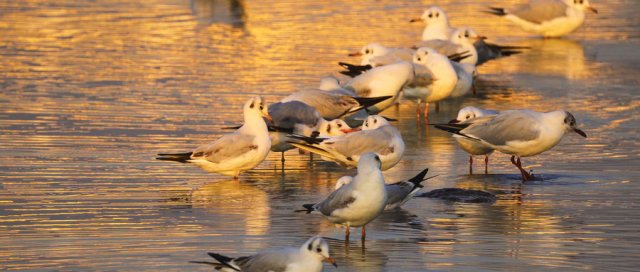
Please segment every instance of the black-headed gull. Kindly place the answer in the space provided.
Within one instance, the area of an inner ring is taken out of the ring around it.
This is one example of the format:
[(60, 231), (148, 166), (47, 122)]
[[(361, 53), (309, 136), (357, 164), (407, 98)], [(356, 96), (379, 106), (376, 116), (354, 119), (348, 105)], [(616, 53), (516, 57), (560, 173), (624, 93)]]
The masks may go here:
[(440, 8), (436, 6), (431, 6), (426, 9), (423, 13), (420, 18), (413, 19), (409, 22), (424, 22), (426, 25), (422, 35), (422, 40), (432, 40), (436, 39), (443, 40), (448, 40), (450, 36), (454, 29), (449, 26), (448, 18), (446, 13)]
[(408, 62), (399, 62), (374, 68), (347, 81), (344, 88), (353, 90), (359, 97), (377, 97), (390, 96), (393, 97), (366, 109), (371, 114), (376, 114), (395, 104), (400, 97), (400, 93), (405, 85), (412, 81), (414, 76), (413, 65)]
[(454, 124), (447, 124), (435, 125), (435, 127), (470, 139), (479, 141), (495, 150), (512, 155), (511, 161), (521, 172), (523, 181), (531, 180), (532, 176), (521, 165), (520, 157), (526, 157), (536, 155), (546, 151), (557, 145), (567, 132), (574, 132), (586, 138), (587, 136), (584, 132), (576, 127), (576, 119), (570, 112), (560, 110), (543, 113), (525, 109), (523, 110), (511, 110), (500, 112), (499, 114), (475, 118), (473, 122)]
[[(423, 186), (421, 182), (431, 178), (424, 178), (427, 173), (429, 169), (426, 168), (415, 176), (407, 180), (403, 180), (393, 183), (385, 184), (385, 188), (387, 195), (387, 202), (384, 210), (389, 210), (393, 209), (398, 208), (408, 201), (410, 199), (414, 197), (417, 193)], [(336, 190), (344, 185), (348, 184), (353, 181), (353, 177), (349, 176), (344, 176), (339, 178), (335, 185)]]
[[(459, 135), (453, 134), (454, 139), (465, 152), (469, 153), (469, 174), (473, 174), (473, 155), (485, 155), (485, 174), (488, 174), (488, 166), (489, 156), (494, 150), (480, 141)], [(479, 117), (494, 115), (498, 115), (498, 112), (493, 110), (486, 110), (471, 106), (467, 106), (459, 110), (457, 117), (448, 123), (462, 123), (460, 124), (472, 123)]]
[(332, 120), (337, 118), (341, 118), (347, 115), (372, 106), (378, 103), (391, 98), (393, 96), (373, 97), (358, 97), (349, 95), (345, 95), (335, 92), (329, 91), (325, 91), (318, 89), (309, 89), (295, 92), (282, 99), (281, 102), (300, 101), (316, 109), (322, 117), (328, 120)]
[(382, 170), (387, 170), (394, 166), (400, 161), (405, 149), (405, 144), (399, 131), (389, 123), (384, 117), (377, 115), (371, 115), (363, 122), (362, 131), (353, 132), (340, 136), (325, 138), (319, 138), (307, 137), (296, 135), (290, 135), (289, 138), (305, 141), (303, 142), (291, 142), (293, 146), (321, 155), (323, 159), (335, 162), (346, 167), (354, 167), (359, 165), (358, 163), (364, 153), (370, 152), (374, 152), (378, 154), (382, 162)]
[(308, 213), (318, 211), (328, 218), (327, 219), (333, 223), (346, 226), (345, 240), (349, 240), (350, 227), (362, 227), (362, 234), (361, 238), (364, 242), (366, 235), (365, 225), (372, 221), (383, 212), (387, 202), (387, 196), (385, 188), (385, 182), (380, 167), (382, 163), (378, 155), (370, 152), (363, 154), (358, 164), (357, 174), (350, 183), (339, 188), (322, 201), (316, 204), (304, 204), (303, 206)]
[(177, 161), (183, 163), (191, 163), (195, 164), (207, 172), (213, 172), (238, 178), (241, 171), (252, 169), (259, 164), (266, 158), (271, 146), (271, 142), (266, 124), (262, 117), (271, 119), (261, 96), (255, 96), (246, 102), (243, 108), (244, 121), (244, 125), (233, 133), (225, 135), (210, 144), (202, 145), (191, 152), (172, 154), (158, 154), (157, 160), (162, 160)]
[(512, 8), (506, 8), (492, 7), (486, 12), (503, 17), (519, 26), (526, 31), (539, 34), (545, 37), (560, 37), (571, 33), (583, 24), (585, 19), (585, 10), (589, 10), (597, 14), (597, 10), (590, 5), (589, 0), (530, 0), (527, 4), (523, 4)]
[(211, 265), (218, 271), (230, 272), (241, 271), (298, 271), (300, 272), (313, 271), (317, 272), (322, 271), (323, 266), (322, 262), (326, 262), (331, 264), (337, 268), (337, 264), (335, 260), (330, 257), (329, 247), (326, 241), (317, 235), (307, 240), (300, 248), (288, 248), (268, 250), (253, 255), (233, 258), (216, 253), (208, 253), (208, 255), (216, 260), (216, 262), (202, 261), (192, 261), (192, 263), (197, 263)]
[(411, 61), (413, 54), (415, 50), (408, 48), (396, 48), (386, 47), (378, 43), (370, 43), (362, 48), (361, 50), (355, 53), (350, 53), (349, 56), (357, 56), (361, 57), (361, 65), (370, 65), (373, 67), (381, 66), (396, 63), (402, 61)]

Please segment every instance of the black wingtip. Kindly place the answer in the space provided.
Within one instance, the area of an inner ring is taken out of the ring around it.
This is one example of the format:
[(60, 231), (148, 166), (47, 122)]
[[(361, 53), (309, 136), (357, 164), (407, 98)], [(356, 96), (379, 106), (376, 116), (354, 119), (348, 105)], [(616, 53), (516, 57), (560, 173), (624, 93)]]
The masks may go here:
[(479, 140), (477, 139), (469, 136), (459, 132), (470, 125), (471, 124), (466, 124), (454, 123), (452, 124), (428, 124), (433, 126), (436, 128), (455, 134), (463, 136), (470, 139)]
[(157, 154), (156, 160), (170, 161), (174, 161), (182, 163), (187, 163), (189, 159), (190, 160), (192, 153), (193, 152), (189, 152), (185, 153), (163, 153)]
[(302, 206), (306, 209), (304, 210), (300, 210), (298, 211), (303, 211), (307, 213), (308, 214), (314, 211), (314, 208), (315, 204), (303, 204)]
[(309, 137), (301, 135), (294, 134), (290, 134), (286, 137), (297, 140), (301, 140), (308, 144), (319, 144), (328, 138), (314, 137)]
[(408, 180), (415, 185), (414, 186), (416, 187), (423, 187), (421, 184), (422, 181), (424, 181), (424, 177), (425, 177), (429, 169), (428, 167), (419, 173), (414, 177)]
[(216, 253), (209, 252), (208, 255), (213, 258), (217, 261), (221, 263), (220, 264), (231, 269), (235, 271), (241, 271), (229, 263), (234, 260), (232, 258)]
[(507, 14), (504, 9), (505, 8), (489, 7), (489, 10), (487, 10), (483, 11), (483, 12), (499, 16), (503, 16), (507, 15)]
[(373, 68), (371, 65), (356, 65), (343, 62), (339, 62), (338, 64), (345, 69), (347, 70), (343, 71), (340, 71), (341, 74), (353, 77), (357, 76)]

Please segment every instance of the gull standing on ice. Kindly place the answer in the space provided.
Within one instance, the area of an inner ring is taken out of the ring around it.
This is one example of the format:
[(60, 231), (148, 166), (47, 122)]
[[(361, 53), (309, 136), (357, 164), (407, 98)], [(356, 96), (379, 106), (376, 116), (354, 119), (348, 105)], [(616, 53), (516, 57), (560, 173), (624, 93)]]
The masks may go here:
[(472, 122), (453, 124), (445, 124), (435, 125), (435, 127), (477, 141), (503, 153), (512, 155), (511, 162), (520, 170), (523, 181), (528, 181), (534, 177), (522, 167), (520, 158), (536, 155), (546, 151), (557, 145), (567, 132), (574, 132), (586, 138), (587, 136), (584, 132), (576, 127), (576, 119), (570, 112), (560, 110), (543, 113), (526, 110), (510, 110), (501, 112), (497, 115), (481, 117)]
[(588, 0), (530, 0), (527, 4), (523, 4), (512, 8), (504, 8), (492, 7), (486, 12), (503, 17), (521, 27), (526, 31), (542, 35), (546, 38), (551, 37), (560, 37), (568, 34), (572, 32), (582, 25), (585, 19), (585, 10), (589, 10), (597, 14), (597, 10), (590, 5)]
[(385, 181), (380, 168), (382, 163), (378, 155), (369, 152), (363, 154), (358, 164), (357, 174), (349, 184), (343, 186), (336, 190), (321, 202), (314, 204), (304, 204), (303, 206), (308, 213), (318, 211), (328, 218), (328, 220), (335, 224), (340, 224), (346, 226), (345, 236), (345, 240), (349, 240), (350, 232), (350, 227), (362, 227), (361, 234), (362, 242), (366, 237), (366, 232), (365, 225), (372, 221), (383, 212), (387, 202), (387, 196), (385, 188)]
[[(453, 134), (454, 139), (463, 150), (469, 154), (469, 174), (473, 174), (473, 155), (485, 155), (485, 174), (488, 174), (488, 167), (489, 155), (495, 150), (479, 141), (456, 134)], [(460, 110), (456, 118), (448, 122), (451, 124), (457, 123), (462, 124), (472, 124), (476, 121), (485, 119), (475, 119), (484, 116), (493, 116), (498, 114), (498, 112), (493, 110), (486, 110), (478, 108), (472, 106), (468, 106)]]
[(183, 163), (191, 163), (195, 164), (208, 172), (213, 172), (238, 178), (241, 171), (252, 169), (259, 164), (266, 158), (271, 146), (271, 142), (267, 126), (263, 118), (271, 119), (263, 102), (262, 96), (255, 96), (245, 103), (243, 109), (244, 121), (244, 125), (233, 133), (225, 135), (210, 144), (200, 146), (191, 152), (172, 154), (158, 154), (157, 160), (162, 160), (177, 161)]
[[(387, 195), (387, 202), (384, 210), (389, 210), (397, 208), (401, 206), (405, 203), (410, 199), (414, 197), (417, 193), (422, 187), (421, 182), (431, 178), (424, 178), (427, 173), (429, 169), (427, 168), (421, 172), (411, 179), (399, 181), (394, 183), (385, 184), (385, 188)], [(335, 185), (335, 189), (337, 190), (344, 185), (348, 184), (353, 181), (353, 177), (349, 176), (344, 176), (337, 180)]]
[(353, 167), (358, 166), (362, 155), (368, 152), (374, 152), (378, 154), (382, 162), (381, 170), (387, 170), (394, 166), (400, 161), (405, 149), (405, 145), (399, 131), (389, 123), (384, 117), (377, 115), (371, 115), (363, 122), (362, 131), (352, 132), (341, 136), (326, 138), (315, 138), (296, 135), (289, 135), (290, 138), (305, 141), (303, 142), (291, 142), (292, 146), (321, 155), (323, 159), (335, 162), (346, 167)]
[(329, 254), (329, 247), (326, 241), (317, 235), (307, 240), (300, 248), (287, 248), (263, 251), (255, 255), (233, 258), (216, 253), (207, 253), (210, 257), (214, 258), (217, 262), (201, 261), (192, 261), (192, 263), (197, 263), (211, 265), (218, 271), (229, 272), (244, 271), (248, 272), (257, 271), (288, 272), (321, 272), (323, 267), (322, 262), (326, 262), (330, 263), (337, 268), (336, 262)]

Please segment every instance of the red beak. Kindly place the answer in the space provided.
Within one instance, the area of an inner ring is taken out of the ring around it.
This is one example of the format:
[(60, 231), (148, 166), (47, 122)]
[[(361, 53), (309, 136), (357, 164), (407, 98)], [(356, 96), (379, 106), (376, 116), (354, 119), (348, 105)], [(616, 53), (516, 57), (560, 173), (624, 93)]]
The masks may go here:
[(361, 128), (359, 127), (357, 128), (346, 129), (342, 129), (340, 130), (344, 133), (350, 133), (354, 132), (361, 131)]
[(587, 138), (587, 136), (585, 132), (579, 129), (575, 128), (574, 127), (574, 132), (575, 132), (585, 138)]
[(348, 56), (354, 57), (358, 56), (362, 56), (362, 53), (360, 52), (357, 52), (353, 53), (349, 53)]

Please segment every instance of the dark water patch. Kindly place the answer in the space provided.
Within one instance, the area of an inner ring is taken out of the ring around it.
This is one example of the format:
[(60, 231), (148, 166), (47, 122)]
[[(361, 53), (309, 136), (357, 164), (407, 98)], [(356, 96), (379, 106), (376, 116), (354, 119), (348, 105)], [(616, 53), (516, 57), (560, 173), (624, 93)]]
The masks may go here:
[(421, 197), (436, 198), (444, 200), (453, 202), (474, 203), (492, 203), (496, 201), (496, 196), (493, 194), (485, 191), (464, 189), (458, 188), (442, 188), (416, 195), (416, 197)]

